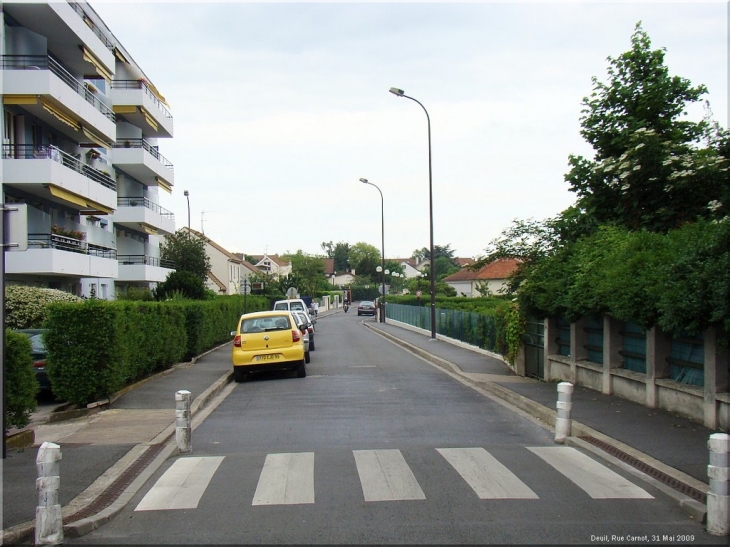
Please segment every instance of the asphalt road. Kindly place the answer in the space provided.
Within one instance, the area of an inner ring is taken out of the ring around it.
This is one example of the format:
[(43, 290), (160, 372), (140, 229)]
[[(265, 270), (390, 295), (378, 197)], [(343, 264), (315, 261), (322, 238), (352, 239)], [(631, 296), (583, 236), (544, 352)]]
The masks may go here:
[[(555, 445), (553, 434), (366, 329), (354, 309), (318, 320), (316, 346), (304, 380), (291, 373), (269, 374), (234, 387), (227, 397), (193, 433), (193, 453), (170, 458), (114, 520), (84, 537), (65, 540), (66, 544), (386, 544), (487, 544), (714, 543), (718, 542), (664, 494), (626, 471), (574, 448)], [(213, 355), (224, 364), (229, 352), (220, 351)]]

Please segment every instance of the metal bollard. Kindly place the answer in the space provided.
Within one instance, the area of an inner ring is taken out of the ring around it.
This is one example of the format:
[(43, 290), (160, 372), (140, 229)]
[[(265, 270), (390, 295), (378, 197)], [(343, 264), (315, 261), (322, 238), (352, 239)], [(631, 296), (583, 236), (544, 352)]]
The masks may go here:
[(557, 411), (557, 415), (555, 427), (555, 443), (563, 444), (565, 440), (571, 433), (571, 422), (570, 415), (572, 407), (571, 399), (573, 390), (573, 385), (568, 382), (560, 382), (557, 387), (558, 391)]
[(39, 448), (36, 460), (37, 471), (38, 477), (36, 481), (36, 486), (38, 498), (35, 520), (35, 545), (55, 545), (63, 543), (63, 528), (61, 510), (58, 493), (60, 485), (60, 461), (62, 457), (60, 445), (45, 441)]
[(176, 409), (176, 441), (178, 448), (181, 453), (192, 452), (191, 405), (191, 392), (187, 390), (180, 390), (175, 393)]
[(709, 488), (707, 496), (707, 529), (710, 534), (721, 536), (730, 535), (730, 435), (723, 433), (711, 434), (708, 443), (710, 454), (710, 462), (708, 466)]

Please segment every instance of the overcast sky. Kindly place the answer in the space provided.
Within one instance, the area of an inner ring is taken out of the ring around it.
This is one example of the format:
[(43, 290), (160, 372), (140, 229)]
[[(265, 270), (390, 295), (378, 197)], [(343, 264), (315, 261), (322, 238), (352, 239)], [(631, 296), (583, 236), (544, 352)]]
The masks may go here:
[[(174, 117), (174, 139), (160, 140), (160, 152), (174, 164), (175, 182), (172, 196), (161, 191), (160, 205), (175, 212), (178, 228), (187, 225), (187, 203), (182, 191), (189, 190), (192, 228), (200, 230), (230, 251), (251, 254), (297, 252), (322, 254), (321, 242), (367, 243), (381, 247), (381, 200), (377, 189), (359, 182), (361, 176), (378, 185), (384, 196), (386, 258), (402, 258), (429, 244), (429, 176), (426, 114), (417, 103), (388, 93), (396, 86), (425, 105), (431, 120), (435, 245), (450, 245), (457, 257), (475, 257), (515, 219), (544, 219), (556, 215), (576, 201), (564, 180), (569, 154), (593, 154), (580, 135), (581, 100), (592, 92), (591, 77), (607, 82), (607, 58), (630, 50), (630, 38), (639, 20), (656, 48), (665, 48), (669, 73), (706, 85), (715, 120), (728, 127), (728, 5), (726, 1), (690, 2), (519, 2), (425, 3), (117, 2), (90, 0), (91, 4), (169, 103)], [(688, 116), (700, 120), (703, 111), (698, 106)]]

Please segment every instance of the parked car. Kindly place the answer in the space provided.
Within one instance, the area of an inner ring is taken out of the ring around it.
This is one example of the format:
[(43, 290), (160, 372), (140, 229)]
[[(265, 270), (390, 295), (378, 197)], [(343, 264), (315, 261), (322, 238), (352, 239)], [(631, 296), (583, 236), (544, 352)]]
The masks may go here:
[(299, 317), (303, 323), (305, 328), (307, 332), (308, 343), (308, 351), (315, 351), (314, 332), (314, 327), (311, 321), (308, 316), (300, 311), (291, 312)]
[(309, 320), (313, 325), (316, 324), (316, 320), (310, 316), (309, 311), (307, 305), (303, 299), (289, 299), (287, 300), (280, 300), (275, 302), (273, 309), (276, 310), (302, 311), (306, 313)]
[(369, 315), (376, 316), (376, 307), (374, 302), (370, 301), (361, 301), (357, 309), (357, 316), (365, 315)]
[(36, 377), (42, 392), (51, 392), (51, 386), (46, 372), (47, 356), (47, 350), (43, 339), (46, 329), (21, 329), (14, 331), (25, 335), (30, 339), (31, 345), (32, 362)]
[(231, 333), (234, 338), (232, 353), (232, 360), (235, 382), (244, 382), (250, 373), (277, 370), (296, 370), (298, 378), (306, 377), (305, 360), (307, 352), (304, 343), (304, 337), (294, 316), (288, 310), (274, 310), (276, 311), (256, 312), (242, 315), (235, 331)]

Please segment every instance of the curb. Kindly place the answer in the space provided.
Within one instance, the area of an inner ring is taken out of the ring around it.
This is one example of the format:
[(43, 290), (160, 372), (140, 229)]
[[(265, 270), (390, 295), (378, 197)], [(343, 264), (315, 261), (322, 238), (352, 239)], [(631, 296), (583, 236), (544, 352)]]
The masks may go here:
[[(63, 524), (64, 536), (70, 538), (82, 536), (102, 526), (120, 512), (154, 472), (171, 456), (177, 452), (177, 446), (171, 440), (174, 435), (176, 426), (175, 421), (151, 441), (138, 444), (128, 452), (137, 451), (137, 455), (125, 462), (124, 466), (113, 479), (117, 479), (129, 470), (142, 456), (147, 448), (155, 445), (166, 444), (161, 451), (118, 496), (111, 504), (102, 508), (94, 515)], [(112, 477), (105, 477), (103, 473), (98, 479), (65, 506), (62, 511), (71, 506), (73, 515), (84, 510), (98, 501), (112, 482)], [(196, 398), (191, 405), (191, 418), (205, 408), (232, 380), (232, 372), (227, 372)], [(2, 531), (2, 544), (20, 544), (34, 541), (35, 521), (28, 521)], [(194, 361), (179, 364), (155, 376), (167, 374), (182, 366), (193, 366)], [(137, 387), (153, 377), (132, 385)], [(100, 411), (98, 406), (91, 409), (78, 409)], [(92, 498), (88, 493), (98, 490)], [(207, 352), (214, 351), (223, 346), (219, 346)], [(91, 498), (79, 503), (79, 499)], [(28, 431), (34, 435), (34, 430)]]
[[(679, 503), (680, 507), (692, 518), (701, 523), (706, 522), (707, 506), (695, 500), (672, 487), (666, 485), (628, 464), (613, 456), (601, 448), (592, 445), (578, 437), (592, 437), (629, 455), (662, 474), (667, 475), (679, 483), (683, 483), (697, 490), (707, 493), (708, 485), (633, 448), (577, 421), (571, 420), (571, 435), (566, 439), (566, 443), (583, 448), (604, 459), (628, 471), (661, 490)], [(466, 382), (487, 392), (506, 404), (516, 408), (535, 418), (546, 429), (553, 431), (557, 415), (557, 411), (529, 399), (502, 386), (489, 382), (475, 380), (465, 375), (458, 366), (400, 339), (389, 333), (363, 322), (367, 328), (434, 365), (460, 377)], [(447, 339), (438, 339), (449, 343)]]

